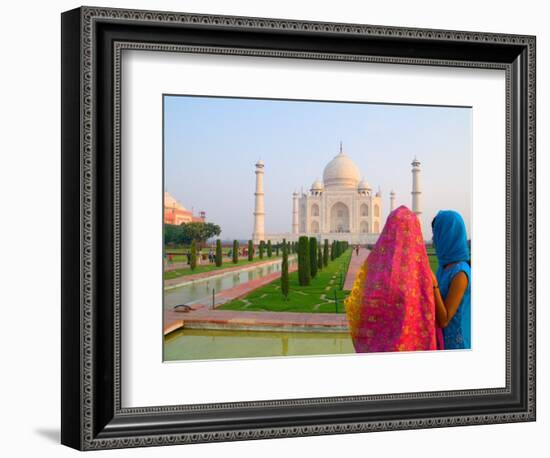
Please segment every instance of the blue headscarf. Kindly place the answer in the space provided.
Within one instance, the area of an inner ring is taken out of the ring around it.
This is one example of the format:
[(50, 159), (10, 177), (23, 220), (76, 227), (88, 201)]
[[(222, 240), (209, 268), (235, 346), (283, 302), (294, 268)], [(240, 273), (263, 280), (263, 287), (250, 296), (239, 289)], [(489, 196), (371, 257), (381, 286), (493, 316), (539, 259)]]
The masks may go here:
[(441, 268), (450, 263), (462, 261), (469, 261), (470, 257), (467, 240), (467, 236), (465, 224), (462, 217), (458, 212), (450, 210), (440, 210), (436, 216), (433, 223), (433, 241), (435, 245), (436, 254)]

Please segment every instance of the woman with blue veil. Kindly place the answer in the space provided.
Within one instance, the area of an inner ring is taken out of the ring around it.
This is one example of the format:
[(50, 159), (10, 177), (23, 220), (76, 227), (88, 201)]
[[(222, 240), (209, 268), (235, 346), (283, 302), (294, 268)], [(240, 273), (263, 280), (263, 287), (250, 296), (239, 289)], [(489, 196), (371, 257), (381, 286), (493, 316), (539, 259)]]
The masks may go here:
[(458, 212), (450, 210), (443, 210), (438, 213), (432, 222), (433, 241), (439, 264), (437, 272), (433, 279), (437, 321), (443, 332), (445, 349), (471, 349), (471, 335), (470, 328), (471, 312), (470, 308), (471, 286), (470, 253), (467, 238), (466, 228), (462, 217)]

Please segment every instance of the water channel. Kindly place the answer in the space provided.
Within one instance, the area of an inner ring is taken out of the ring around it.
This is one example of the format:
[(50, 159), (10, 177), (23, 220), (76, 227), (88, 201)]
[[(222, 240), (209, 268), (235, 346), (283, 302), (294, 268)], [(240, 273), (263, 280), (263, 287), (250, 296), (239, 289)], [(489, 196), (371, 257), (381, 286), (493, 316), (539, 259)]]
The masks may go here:
[[(190, 282), (182, 286), (170, 289), (164, 291), (164, 309), (172, 309), (175, 305), (184, 304), (202, 303), (211, 304), (212, 300), (212, 294), (213, 288), (217, 294), (224, 290), (232, 288), (240, 284), (248, 282), (265, 276), (274, 272), (278, 272), (281, 268), (281, 261), (275, 261), (273, 263), (256, 267), (243, 267), (243, 270), (234, 271), (212, 277)], [(289, 259), (289, 268), (295, 263), (295, 259)], [(181, 281), (186, 281), (184, 276)]]

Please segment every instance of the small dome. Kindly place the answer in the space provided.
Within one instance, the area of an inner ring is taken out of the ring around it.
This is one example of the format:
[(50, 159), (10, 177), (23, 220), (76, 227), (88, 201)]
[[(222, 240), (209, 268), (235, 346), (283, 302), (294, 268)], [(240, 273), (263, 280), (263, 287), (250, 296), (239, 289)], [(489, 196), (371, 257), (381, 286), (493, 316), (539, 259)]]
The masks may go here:
[(326, 187), (349, 187), (356, 188), (360, 180), (360, 173), (358, 168), (354, 162), (340, 149), (340, 153), (333, 158), (326, 166), (323, 173), (323, 180)]
[(324, 187), (322, 182), (319, 180), (315, 180), (311, 186), (311, 190), (314, 191), (319, 191), (323, 190)]
[(370, 188), (370, 187), (366, 179), (363, 178), (360, 182), (358, 186), (358, 189), (361, 190), (369, 190)]

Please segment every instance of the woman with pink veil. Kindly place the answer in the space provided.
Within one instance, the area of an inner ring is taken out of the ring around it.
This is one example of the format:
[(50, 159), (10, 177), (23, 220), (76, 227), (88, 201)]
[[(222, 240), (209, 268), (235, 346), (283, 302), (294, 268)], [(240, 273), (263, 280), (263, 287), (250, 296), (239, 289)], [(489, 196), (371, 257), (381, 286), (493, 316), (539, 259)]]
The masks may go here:
[(383, 230), (376, 244), (357, 275), (352, 292), (346, 301), (346, 311), (353, 342), (356, 352), (384, 352), (434, 350), (442, 347), (441, 329), (436, 329), (435, 318), (435, 307), (432, 275), (420, 226), (417, 216), (405, 206), (400, 206), (389, 215)]

